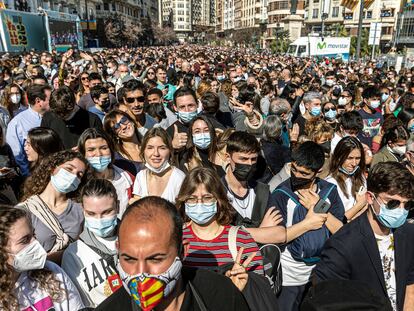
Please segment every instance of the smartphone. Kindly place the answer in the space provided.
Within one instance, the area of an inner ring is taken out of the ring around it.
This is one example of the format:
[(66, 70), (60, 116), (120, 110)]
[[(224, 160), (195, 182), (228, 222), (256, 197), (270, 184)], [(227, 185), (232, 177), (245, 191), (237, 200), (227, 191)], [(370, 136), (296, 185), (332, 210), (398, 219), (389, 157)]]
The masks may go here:
[(324, 200), (320, 199), (316, 205), (315, 204), (314, 211), (316, 213), (328, 213), (326, 212), (330, 209), (331, 205), (330, 203)]
[(361, 186), (358, 192), (358, 195), (361, 195), (366, 192), (366, 190), (364, 186)]

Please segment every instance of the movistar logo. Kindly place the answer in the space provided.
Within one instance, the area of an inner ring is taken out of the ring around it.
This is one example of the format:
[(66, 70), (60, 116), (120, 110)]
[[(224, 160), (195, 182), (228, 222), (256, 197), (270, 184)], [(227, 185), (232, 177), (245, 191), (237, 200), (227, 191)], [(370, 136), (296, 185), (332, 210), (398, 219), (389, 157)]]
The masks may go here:
[(326, 42), (318, 42), (317, 45), (318, 49), (322, 49), (326, 48)]

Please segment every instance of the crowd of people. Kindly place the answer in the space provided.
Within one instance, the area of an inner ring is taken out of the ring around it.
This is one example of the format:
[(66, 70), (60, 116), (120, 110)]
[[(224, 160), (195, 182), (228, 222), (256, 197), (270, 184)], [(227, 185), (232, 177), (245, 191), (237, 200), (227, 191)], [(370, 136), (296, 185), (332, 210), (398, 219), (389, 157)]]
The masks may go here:
[(69, 49), (66, 53), (28, 52), (17, 55), (2, 55), (0, 66), (0, 310), (23, 310), (28, 311), (123, 310), (414, 310), (414, 108), (414, 67), (396, 71), (394, 67), (374, 61), (345, 63), (337, 59), (298, 58), (246, 49), (183, 45), (171, 47), (161, 47), (105, 49), (91, 53)]

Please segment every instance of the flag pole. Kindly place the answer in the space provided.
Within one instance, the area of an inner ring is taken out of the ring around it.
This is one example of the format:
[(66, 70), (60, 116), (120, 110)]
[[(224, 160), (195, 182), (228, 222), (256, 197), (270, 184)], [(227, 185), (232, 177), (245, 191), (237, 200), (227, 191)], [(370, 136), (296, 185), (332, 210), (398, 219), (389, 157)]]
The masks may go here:
[(356, 60), (360, 60), (361, 44), (362, 30), (363, 14), (364, 4), (364, 0), (360, 0), (359, 20), (358, 25), (358, 30), (357, 43), (356, 56)]

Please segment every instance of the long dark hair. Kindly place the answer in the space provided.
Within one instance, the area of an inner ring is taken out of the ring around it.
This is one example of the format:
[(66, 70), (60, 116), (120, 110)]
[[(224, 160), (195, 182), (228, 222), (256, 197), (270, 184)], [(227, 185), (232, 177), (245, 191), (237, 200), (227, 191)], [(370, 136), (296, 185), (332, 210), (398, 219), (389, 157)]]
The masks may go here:
[[(365, 163), (365, 155), (363, 147), (361, 143), (357, 138), (350, 136), (342, 138), (337, 145), (331, 158), (330, 165), (330, 173), (333, 178), (337, 181), (339, 187), (347, 199), (351, 195), (355, 195), (359, 191), (360, 187), (365, 184), (365, 180), (364, 175), (366, 166)], [(360, 150), (361, 156), (361, 160), (360, 158), (359, 168), (353, 176), (349, 176), (352, 180), (352, 194), (348, 193), (345, 182), (348, 177), (346, 175), (339, 170), (348, 157), (351, 152), (356, 149)]]
[(43, 158), (51, 154), (64, 150), (63, 142), (56, 132), (52, 129), (44, 127), (38, 127), (31, 129), (28, 133), (28, 137), (30, 140), (30, 144), (33, 149), (38, 155), (38, 159), (31, 164), (31, 168), (35, 167)]

